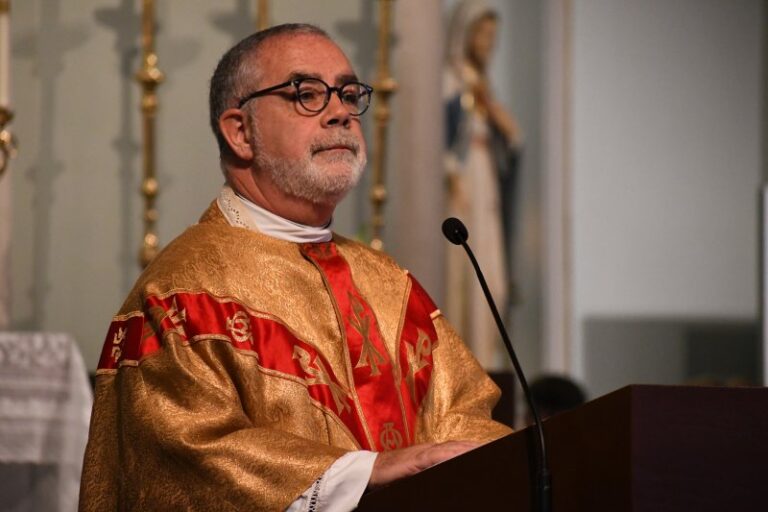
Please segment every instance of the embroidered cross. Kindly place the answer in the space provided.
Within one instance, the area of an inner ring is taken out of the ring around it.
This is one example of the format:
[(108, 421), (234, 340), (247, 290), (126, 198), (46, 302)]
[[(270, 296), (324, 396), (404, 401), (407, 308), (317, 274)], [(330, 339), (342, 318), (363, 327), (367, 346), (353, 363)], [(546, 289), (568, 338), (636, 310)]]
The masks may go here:
[(359, 359), (354, 368), (360, 368), (370, 366), (371, 370), (370, 376), (377, 376), (381, 373), (377, 365), (386, 363), (386, 360), (376, 349), (370, 338), (371, 320), (370, 316), (365, 316), (365, 309), (357, 297), (354, 296), (351, 292), (347, 292), (352, 308), (353, 316), (350, 323), (355, 330), (360, 334), (363, 339), (363, 344)]

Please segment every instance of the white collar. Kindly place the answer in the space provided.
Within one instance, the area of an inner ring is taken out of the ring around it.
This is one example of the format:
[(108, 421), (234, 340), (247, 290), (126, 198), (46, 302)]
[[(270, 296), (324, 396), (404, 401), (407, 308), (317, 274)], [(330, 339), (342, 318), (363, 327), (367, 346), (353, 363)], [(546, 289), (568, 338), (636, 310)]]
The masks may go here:
[(234, 192), (230, 187), (225, 185), (222, 190), (217, 202), (221, 210), (231, 225), (248, 228), (281, 240), (299, 243), (307, 243), (326, 242), (331, 240), (333, 235), (331, 229), (332, 219), (326, 226), (316, 227), (299, 224), (279, 216), (257, 205)]

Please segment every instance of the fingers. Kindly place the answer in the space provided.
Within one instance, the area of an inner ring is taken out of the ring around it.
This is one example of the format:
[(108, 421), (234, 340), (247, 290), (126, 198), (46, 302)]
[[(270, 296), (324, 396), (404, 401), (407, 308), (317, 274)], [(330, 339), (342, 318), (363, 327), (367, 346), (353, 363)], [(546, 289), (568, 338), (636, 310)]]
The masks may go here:
[(399, 479), (416, 474), (430, 467), (462, 454), (479, 446), (479, 443), (468, 441), (449, 441), (441, 444), (429, 443), (416, 445), (402, 449), (379, 453), (375, 462), (369, 482), (369, 487), (373, 488), (385, 485)]
[(421, 456), (425, 458), (422, 460), (421, 469), (422, 470), (440, 463), (467, 452), (479, 446), (479, 443), (467, 441), (450, 441), (434, 445), (421, 452)]

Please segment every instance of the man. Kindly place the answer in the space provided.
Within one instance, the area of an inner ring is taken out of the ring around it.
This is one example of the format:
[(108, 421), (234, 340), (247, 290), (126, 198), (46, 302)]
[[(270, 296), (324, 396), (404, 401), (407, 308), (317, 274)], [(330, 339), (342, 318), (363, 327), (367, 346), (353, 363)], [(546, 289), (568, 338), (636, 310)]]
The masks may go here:
[(368, 106), (370, 88), (358, 83), (348, 60), (323, 31), (309, 25), (283, 25), (249, 36), (224, 55), (211, 79), (211, 123), (219, 145), (227, 185), (199, 221), (168, 246), (144, 272), (109, 328), (98, 370), (94, 411), (81, 488), (81, 510), (350, 510), (365, 491), (415, 473), (509, 432), (488, 417), (498, 393), (418, 283), (387, 256), (332, 233), (329, 227), (335, 206), (356, 182), (367, 160), (359, 117)]

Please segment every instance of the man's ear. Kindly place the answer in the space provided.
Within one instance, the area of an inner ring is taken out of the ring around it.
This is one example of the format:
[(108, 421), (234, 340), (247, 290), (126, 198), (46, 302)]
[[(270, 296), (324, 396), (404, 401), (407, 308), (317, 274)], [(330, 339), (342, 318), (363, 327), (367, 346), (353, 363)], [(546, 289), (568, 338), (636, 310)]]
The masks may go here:
[(219, 119), (219, 128), (223, 136), (227, 142), (233, 154), (242, 160), (249, 161), (253, 160), (254, 154), (250, 144), (250, 132), (245, 113), (241, 110), (234, 107), (223, 112)]

